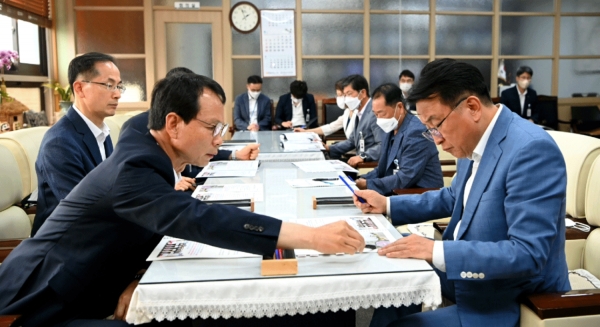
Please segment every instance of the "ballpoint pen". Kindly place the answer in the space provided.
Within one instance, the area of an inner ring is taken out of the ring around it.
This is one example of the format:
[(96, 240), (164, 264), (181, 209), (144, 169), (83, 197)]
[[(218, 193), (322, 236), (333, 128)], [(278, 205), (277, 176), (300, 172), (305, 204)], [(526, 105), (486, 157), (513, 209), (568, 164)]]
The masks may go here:
[[(361, 203), (366, 203), (366, 201), (362, 198), (354, 193), (355, 189), (351, 187), (341, 175), (340, 174), (339, 178), (352, 192), (357, 198)], [(348, 178), (351, 180), (352, 180), (349, 176)]]
[(337, 178), (314, 178), (311, 180), (316, 181), (322, 181), (320, 182), (327, 181), (335, 181), (339, 179)]

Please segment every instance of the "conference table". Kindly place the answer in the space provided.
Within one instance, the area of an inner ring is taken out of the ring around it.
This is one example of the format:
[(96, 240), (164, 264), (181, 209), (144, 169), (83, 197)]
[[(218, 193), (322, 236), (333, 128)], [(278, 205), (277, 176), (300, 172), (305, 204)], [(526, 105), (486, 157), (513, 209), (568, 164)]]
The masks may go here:
[[(134, 292), (126, 318), (127, 322), (134, 324), (147, 323), (154, 319), (158, 321), (181, 319), (253, 319), (262, 318), (257, 325), (264, 326), (271, 320), (284, 316), (306, 316), (374, 307), (405, 306), (422, 303), (434, 307), (441, 303), (441, 292), (439, 279), (429, 264), (422, 260), (410, 259), (390, 259), (373, 252), (350, 255), (329, 255), (298, 257), (298, 271), (297, 275), (261, 276), (261, 257), (215, 259), (192, 259), (153, 261)], [(305, 178), (336, 177), (340, 172), (304, 172), (290, 162), (261, 162), (257, 175), (250, 177), (209, 178), (205, 184), (263, 183), (264, 201), (255, 202), (254, 212), (284, 220), (346, 216), (368, 216), (379, 221), (396, 238), (402, 237), (383, 215), (364, 214), (352, 204), (313, 207), (313, 197), (333, 197), (350, 196), (351, 192), (346, 187), (336, 186), (308, 188), (293, 188), (284, 180)], [(279, 132), (260, 132), (252, 135), (260, 144), (261, 153), (282, 153), (279, 143)], [(248, 139), (250, 132), (242, 133), (236, 132), (237, 139)]]

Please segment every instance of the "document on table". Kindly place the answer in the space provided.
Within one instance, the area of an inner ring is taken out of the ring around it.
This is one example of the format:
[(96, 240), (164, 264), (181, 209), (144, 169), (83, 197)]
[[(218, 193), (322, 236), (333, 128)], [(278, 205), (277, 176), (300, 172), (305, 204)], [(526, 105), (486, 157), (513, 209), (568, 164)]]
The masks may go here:
[(343, 182), (339, 179), (331, 181), (321, 181), (315, 180), (308, 178), (310, 179), (289, 179), (285, 181), (292, 187), (297, 188), (322, 187), (339, 186), (344, 186)]
[(352, 167), (346, 163), (342, 161), (338, 160), (326, 160), (331, 164), (332, 164), (336, 171), (337, 170), (341, 170), (347, 172), (359, 173), (358, 172), (358, 170)]
[(310, 143), (297, 143), (281, 142), (281, 144), (282, 148), (283, 146), (284, 152), (317, 152), (325, 149), (322, 143), (318, 142)]
[(294, 162), (292, 163), (300, 169), (306, 172), (334, 172), (336, 171), (335, 167), (328, 161), (324, 160), (322, 161), (308, 161)]
[(247, 161), (217, 161), (211, 162), (205, 167), (202, 170), (196, 177), (198, 178), (205, 177), (238, 177), (236, 176), (250, 177), (255, 176), (258, 169), (259, 161), (255, 160), (249, 160)]
[[(313, 227), (318, 227), (341, 220), (344, 220), (361, 234), (365, 240), (366, 247), (363, 252), (376, 252), (376, 250), (397, 240), (383, 225), (375, 216), (338, 216), (336, 217), (317, 218), (295, 219), (290, 220), (290, 222), (301, 224)], [(316, 250), (302, 249), (296, 249), (295, 252), (297, 257), (314, 256), (324, 255)]]
[(311, 132), (305, 132), (301, 133), (288, 133), (280, 134), (280, 139), (282, 142), (297, 143), (314, 143), (318, 142), (321, 143), (322, 141), (318, 134)]
[(255, 202), (260, 202), (264, 201), (263, 183), (255, 183), (253, 184), (207, 184), (196, 187), (195, 191), (192, 194), (193, 197), (202, 201), (213, 201), (217, 202), (223, 200), (239, 200), (254, 199)]
[(212, 259), (217, 258), (232, 258), (255, 257), (259, 257), (259, 255), (232, 250), (224, 249), (197, 242), (185, 240), (168, 236), (164, 236), (159, 243), (151, 253), (147, 259), (149, 261), (170, 260), (177, 259), (208, 258)]
[(310, 152), (304, 153), (298, 152), (300, 153), (259, 153), (257, 160), (267, 162), (286, 162), (305, 161), (309, 161), (326, 160), (322, 152)]
[(243, 145), (227, 144), (223, 144), (219, 149), (220, 150), (235, 151), (236, 151), (240, 150), (246, 146)]

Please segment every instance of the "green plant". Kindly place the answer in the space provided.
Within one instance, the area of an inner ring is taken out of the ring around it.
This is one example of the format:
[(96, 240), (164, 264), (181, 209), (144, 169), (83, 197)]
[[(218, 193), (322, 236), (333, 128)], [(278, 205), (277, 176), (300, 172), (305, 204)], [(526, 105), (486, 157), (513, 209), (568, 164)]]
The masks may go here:
[(57, 82), (53, 82), (55, 83), (48, 83), (42, 84), (42, 86), (53, 90), (59, 94), (61, 101), (71, 101), (72, 91), (70, 85), (63, 87)]

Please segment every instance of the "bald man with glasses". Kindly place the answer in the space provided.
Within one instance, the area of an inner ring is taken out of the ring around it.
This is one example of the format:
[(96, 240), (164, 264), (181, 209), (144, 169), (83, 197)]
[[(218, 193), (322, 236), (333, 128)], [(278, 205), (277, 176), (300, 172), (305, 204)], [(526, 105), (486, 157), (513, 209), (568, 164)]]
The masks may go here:
[(125, 87), (122, 83), (119, 70), (113, 57), (105, 54), (92, 52), (84, 54), (75, 58), (70, 62), (68, 70), (69, 83), (74, 95), (74, 103), (65, 116), (47, 131), (43, 138), (35, 165), (38, 183), (38, 190), (37, 209), (32, 228), (31, 237), (35, 235), (58, 204), (86, 175), (114, 152), (112, 142), (109, 134), (110, 130), (104, 122), (104, 118), (115, 115), (120, 97), (125, 91)]

